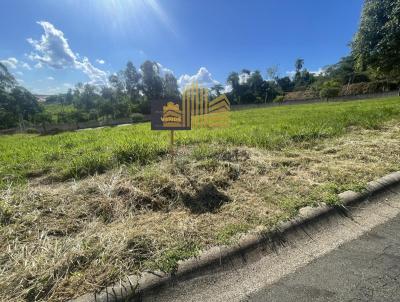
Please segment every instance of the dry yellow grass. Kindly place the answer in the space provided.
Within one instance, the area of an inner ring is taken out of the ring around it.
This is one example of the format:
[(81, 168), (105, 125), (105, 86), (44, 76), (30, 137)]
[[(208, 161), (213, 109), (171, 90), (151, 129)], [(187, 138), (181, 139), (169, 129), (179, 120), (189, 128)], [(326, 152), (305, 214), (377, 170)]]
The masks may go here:
[(45, 178), (32, 179), (25, 187), (13, 187), (0, 191), (0, 290), (2, 301), (46, 300), (57, 301), (75, 297), (89, 291), (97, 290), (128, 274), (137, 273), (146, 269), (174, 270), (179, 260), (195, 255), (198, 251), (214, 245), (231, 243), (239, 234), (256, 229), (267, 229), (280, 220), (292, 217), (301, 207), (322, 202), (334, 203), (338, 202), (336, 194), (347, 189), (360, 190), (367, 182), (393, 171), (400, 170), (400, 123), (391, 122), (378, 130), (353, 129), (347, 134), (338, 138), (306, 142), (277, 151), (273, 151), (244, 147), (228, 147), (200, 145), (179, 147), (176, 163), (172, 166), (167, 158), (148, 166), (129, 165), (81, 180), (61, 183), (48, 183)]

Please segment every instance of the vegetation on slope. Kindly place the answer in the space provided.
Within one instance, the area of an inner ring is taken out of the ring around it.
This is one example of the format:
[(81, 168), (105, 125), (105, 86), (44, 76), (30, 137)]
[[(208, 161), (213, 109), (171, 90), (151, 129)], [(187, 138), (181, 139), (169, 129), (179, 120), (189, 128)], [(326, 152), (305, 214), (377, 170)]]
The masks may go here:
[[(168, 151), (168, 133), (151, 131), (148, 123), (132, 126), (89, 130), (45, 136), (23, 134), (0, 137), (0, 186), (4, 187), (11, 182), (25, 182), (29, 177), (38, 176), (45, 176), (50, 180), (64, 180), (83, 177), (97, 173), (101, 173), (124, 164), (136, 163), (143, 164), (155, 160)], [(210, 129), (206, 128), (179, 132), (176, 136), (178, 145), (183, 145), (214, 142), (237, 146), (259, 147), (274, 150), (306, 141), (311, 141), (343, 134), (350, 126), (359, 126), (365, 128), (376, 128), (386, 121), (400, 117), (399, 97), (391, 99), (306, 105), (256, 109), (232, 112), (230, 127), (222, 129)]]
[[(399, 143), (399, 124), (380, 130), (356, 131), (345, 137), (315, 145), (311, 148), (293, 148), (279, 152), (268, 151), (264, 152), (245, 148), (217, 148), (218, 152), (199, 157), (199, 150), (188, 151), (173, 169), (166, 160), (140, 170), (127, 168), (77, 182), (69, 182), (58, 185), (32, 185), (23, 190), (11, 190), (2, 192), (3, 207), (7, 211), (2, 223), (1, 236), (3, 267), (6, 273), (0, 279), (0, 287), (7, 300), (62, 300), (105, 286), (128, 274), (138, 273), (146, 269), (175, 270), (178, 261), (197, 254), (200, 250), (212, 245), (230, 243), (236, 234), (253, 229), (266, 230), (280, 220), (292, 217), (301, 206), (312, 205), (322, 201), (337, 203), (336, 193), (349, 189), (360, 189), (367, 181), (399, 168), (399, 152), (395, 149)], [(200, 188), (191, 187), (191, 180), (195, 180)], [(382, 146), (382, 134), (386, 140)], [(355, 148), (363, 152), (354, 152)]]
[(50, 136), (25, 135), (5, 136), (0, 138), (1, 174), (3, 187), (0, 191), (0, 256), (3, 273), (0, 277), (0, 290), (5, 300), (47, 300), (54, 301), (65, 300), (92, 290), (97, 290), (129, 274), (138, 273), (146, 269), (175, 270), (179, 260), (195, 255), (201, 250), (214, 245), (232, 243), (240, 233), (252, 230), (267, 230), (275, 225), (277, 221), (293, 217), (302, 206), (338, 202), (337, 193), (348, 189), (361, 190), (368, 181), (400, 169), (400, 117), (399, 98), (392, 99), (334, 104), (305, 105), (246, 110), (232, 113), (232, 127), (218, 130), (202, 129), (179, 133), (176, 159), (173, 166), (165, 155), (167, 150), (167, 132), (150, 132), (149, 125), (142, 125), (81, 131)]

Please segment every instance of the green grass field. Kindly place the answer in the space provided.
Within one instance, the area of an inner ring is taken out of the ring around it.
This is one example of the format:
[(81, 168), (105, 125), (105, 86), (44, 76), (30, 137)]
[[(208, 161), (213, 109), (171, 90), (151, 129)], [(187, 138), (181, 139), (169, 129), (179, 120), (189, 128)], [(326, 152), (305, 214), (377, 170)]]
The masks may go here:
[(5, 301), (64, 301), (91, 291), (102, 289), (127, 275), (139, 274), (145, 270), (173, 271), (181, 260), (197, 255), (200, 251), (217, 245), (234, 243), (242, 234), (251, 231), (268, 231), (279, 222), (294, 217), (303, 206), (341, 203), (337, 194), (346, 190), (362, 190), (368, 182), (391, 172), (400, 170), (400, 97), (376, 100), (260, 108), (231, 112), (231, 127), (220, 129), (200, 129), (175, 133), (177, 143), (175, 161), (171, 163), (168, 153), (169, 132), (151, 132), (149, 123), (115, 128), (91, 129), (48, 136), (30, 135), (0, 136), (0, 262), (2, 270), (0, 277), (0, 291)]
[[(4, 186), (11, 182), (16, 183), (24, 182), (28, 177), (47, 175), (56, 180), (64, 180), (72, 178), (79, 178), (99, 172), (100, 173), (123, 164), (134, 162), (147, 163), (166, 153), (168, 148), (168, 133), (150, 131), (150, 125), (146, 123), (140, 125), (65, 133), (51, 136), (25, 135), (0, 136), (0, 186)], [(232, 112), (231, 117), (231, 127), (224, 129), (202, 129), (178, 132), (176, 136), (178, 145), (186, 145), (211, 142), (236, 146), (256, 147), (274, 150), (293, 144), (341, 135), (351, 126), (358, 126), (368, 129), (376, 128), (386, 121), (400, 118), (400, 98), (391, 98), (389, 99), (294, 106), (285, 106), (270, 108), (255, 109)]]

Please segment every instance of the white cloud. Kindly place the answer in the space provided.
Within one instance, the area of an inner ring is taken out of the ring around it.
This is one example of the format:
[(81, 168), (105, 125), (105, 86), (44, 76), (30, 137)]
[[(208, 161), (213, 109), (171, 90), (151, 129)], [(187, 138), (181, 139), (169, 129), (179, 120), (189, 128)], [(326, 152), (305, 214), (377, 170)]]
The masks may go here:
[(166, 68), (162, 65), (159, 63), (157, 63), (159, 75), (162, 77), (163, 77), (167, 74), (173, 74), (173, 71), (170, 69)]
[[(161, 64), (157, 62), (155, 62), (157, 66), (153, 65), (153, 69), (156, 74), (157, 72), (160, 77), (165, 77), (166, 74), (170, 74), (174, 75), (174, 72), (172, 70), (165, 67)], [(138, 72), (143, 75), (143, 72), (141, 68), (140, 69), (139, 67)], [(113, 75), (116, 75), (116, 73), (113, 73)]]
[(316, 71), (311, 71), (309, 72), (318, 76), (320, 75), (324, 75), (324, 74), (326, 70), (322, 68), (320, 68)]
[(90, 83), (96, 85), (106, 85), (108, 82), (107, 78), (107, 74), (106, 72), (95, 67), (90, 63), (88, 58), (84, 57), (82, 61), (83, 62), (77, 61), (76, 62), (76, 68), (81, 70), (91, 79)]
[(103, 85), (107, 84), (107, 73), (95, 67), (90, 63), (89, 59), (85, 57), (80, 61), (79, 55), (74, 53), (71, 49), (67, 40), (64, 36), (63, 32), (55, 28), (51, 23), (44, 21), (38, 22), (38, 24), (42, 26), (44, 33), (41, 37), (40, 41), (30, 38), (26, 40), (33, 46), (35, 51), (30, 54), (29, 58), (34, 61), (38, 62), (35, 66), (35, 68), (40, 68), (43, 66), (49, 66), (56, 69), (72, 68), (80, 70), (88, 76), (91, 84), (98, 85)]
[(69, 87), (73, 87), (73, 85), (69, 83), (63, 83), (63, 86), (69, 88)]
[(46, 78), (49, 80), (54, 80), (54, 77), (50, 76)]
[(232, 86), (228, 84), (226, 85), (225, 86), (223, 92), (224, 93), (228, 93), (232, 91)]
[(39, 62), (57, 69), (60, 69), (71, 66), (74, 66), (77, 59), (70, 47), (67, 40), (64, 36), (63, 32), (55, 28), (51, 23), (45, 21), (41, 21), (37, 24), (41, 25), (44, 31), (44, 35), (42, 35), (40, 41), (34, 40), (30, 38), (26, 40), (33, 46), (37, 53), (31, 53), (30, 58)]
[(239, 84), (243, 84), (247, 83), (247, 82), (251, 76), (251, 75), (254, 72), (249, 73), (251, 74), (246, 73), (243, 73), (239, 74)]
[(9, 58), (4, 60), (0, 60), (0, 62), (4, 64), (7, 68), (14, 69), (18, 68), (17, 67), (18, 61), (16, 58), (12, 57)]
[[(321, 68), (320, 68), (316, 71), (309, 71), (309, 73), (319, 76), (319, 75), (323, 75), (325, 73), (325, 69)], [(290, 77), (292, 79), (293, 79), (296, 73), (296, 71), (294, 70), (290, 71), (286, 71), (286, 75)]]
[(286, 71), (286, 75), (290, 77), (292, 79), (293, 79), (296, 73), (296, 71)]
[(181, 75), (178, 80), (178, 84), (181, 89), (183, 89), (188, 85), (192, 83), (197, 82), (198, 84), (208, 88), (216, 84), (219, 84), (219, 82), (213, 79), (212, 74), (205, 67), (201, 67), (198, 72), (194, 75), (191, 76), (186, 74), (185, 75)]
[(21, 66), (26, 69), (29, 70), (31, 70), (32, 69), (30, 65), (29, 64), (25, 62), (21, 62)]
[[(27, 63), (23, 61), (19, 61), (14, 57), (10, 57), (10, 58), (2, 60), (0, 60), (0, 62), (4, 64), (8, 69), (16, 69), (23, 68), (27, 70), (31, 70), (32, 69), (30, 65)], [(21, 75), (24, 73), (21, 71), (16, 71), (15, 74)]]
[(96, 61), (97, 63), (102, 65), (105, 64), (105, 60), (101, 59), (96, 59)]

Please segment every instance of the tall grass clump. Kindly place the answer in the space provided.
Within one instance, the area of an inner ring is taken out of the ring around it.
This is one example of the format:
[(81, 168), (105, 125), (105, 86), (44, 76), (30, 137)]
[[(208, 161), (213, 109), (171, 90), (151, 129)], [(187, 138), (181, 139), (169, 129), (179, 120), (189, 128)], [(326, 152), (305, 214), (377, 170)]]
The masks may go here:
[(78, 157), (74, 158), (62, 174), (62, 179), (76, 178), (80, 178), (97, 173), (102, 173), (106, 171), (111, 165), (111, 164), (107, 157), (104, 155), (93, 152), (89, 152)]
[(121, 143), (113, 152), (114, 157), (118, 163), (133, 163), (146, 164), (154, 160), (158, 157), (166, 153), (167, 149), (166, 143), (165, 145), (156, 141), (149, 141), (138, 139), (131, 141), (127, 140)]

